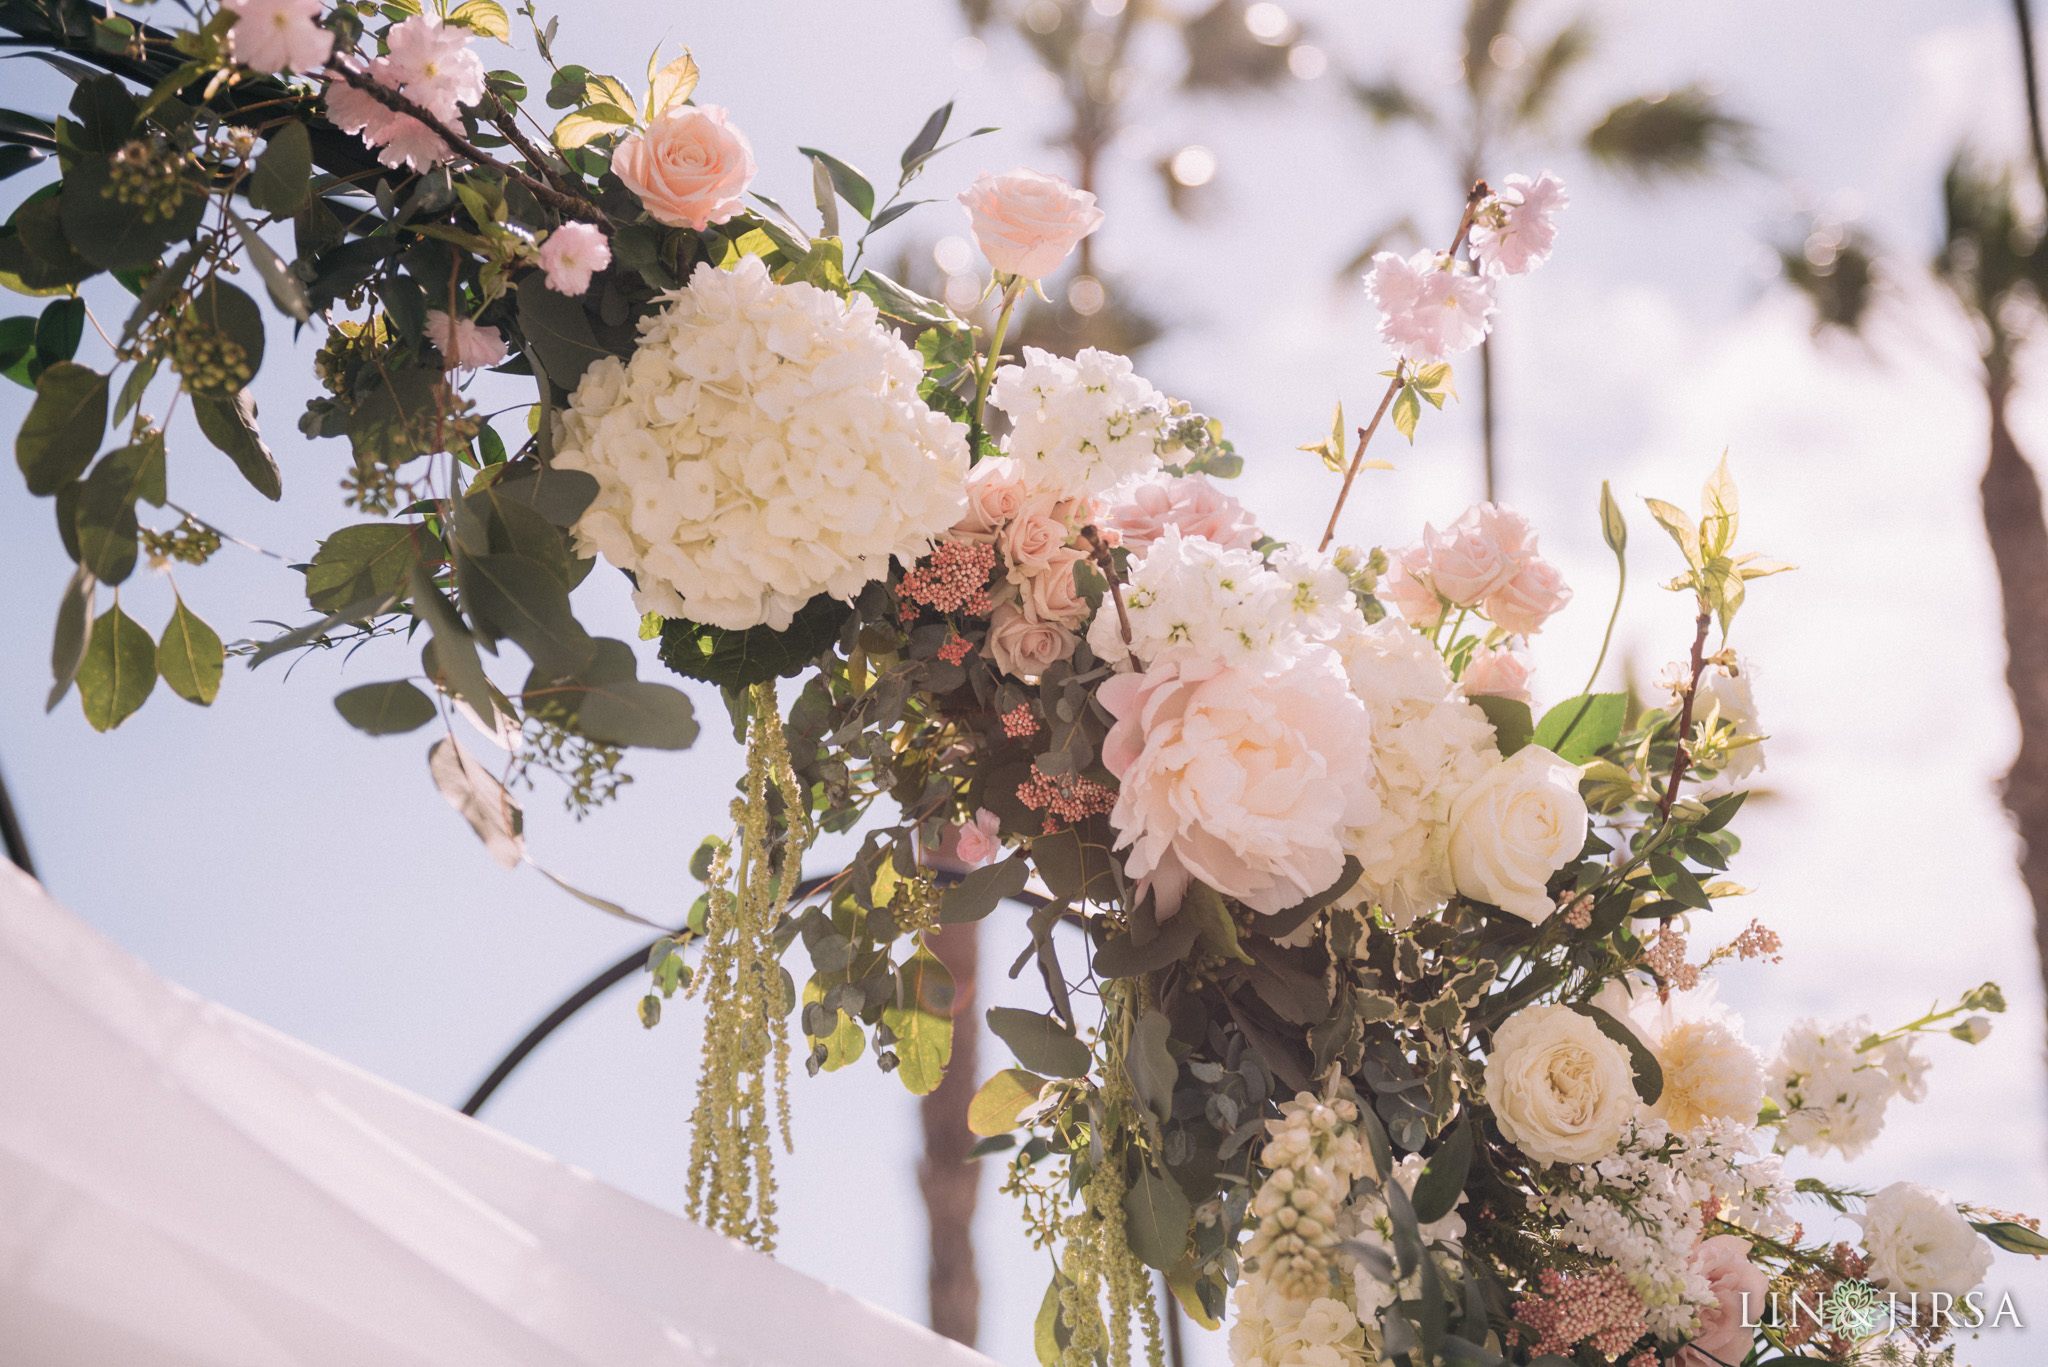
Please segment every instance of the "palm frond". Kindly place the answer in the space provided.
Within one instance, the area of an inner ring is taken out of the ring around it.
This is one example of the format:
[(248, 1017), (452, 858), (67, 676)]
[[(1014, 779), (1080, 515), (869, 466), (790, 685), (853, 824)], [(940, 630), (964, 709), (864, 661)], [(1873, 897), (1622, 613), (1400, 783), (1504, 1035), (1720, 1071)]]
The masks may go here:
[(1393, 76), (1376, 83), (1352, 82), (1350, 88), (1351, 95), (1364, 108), (1377, 124), (1388, 125), (1410, 121), (1427, 129), (1437, 126), (1439, 119), (1434, 110)]
[(1603, 165), (1643, 180), (1708, 174), (1729, 160), (1747, 160), (1754, 155), (1754, 125), (1723, 110), (1714, 96), (1695, 84), (1657, 96), (1638, 97), (1615, 106), (1585, 137), (1585, 149)]
[(1519, 99), (1516, 114), (1517, 123), (1527, 123), (1542, 119), (1548, 112), (1567, 75), (1593, 54), (1596, 43), (1595, 29), (1590, 19), (1581, 16), (1559, 31), (1528, 66), (1528, 74)]
[(1813, 331), (1817, 336), (1830, 330), (1860, 336), (1869, 314), (1879, 280), (1878, 255), (1874, 242), (1859, 229), (1835, 226), (1809, 220), (1806, 233), (1797, 243), (1780, 243), (1776, 249), (1784, 277), (1808, 301), (1814, 312)]
[(1508, 32), (1517, 0), (1471, 0), (1463, 30), (1465, 46), (1464, 68), (1467, 84), (1476, 93), (1481, 92), (1500, 71), (1490, 59), (1490, 49), (1494, 39)]

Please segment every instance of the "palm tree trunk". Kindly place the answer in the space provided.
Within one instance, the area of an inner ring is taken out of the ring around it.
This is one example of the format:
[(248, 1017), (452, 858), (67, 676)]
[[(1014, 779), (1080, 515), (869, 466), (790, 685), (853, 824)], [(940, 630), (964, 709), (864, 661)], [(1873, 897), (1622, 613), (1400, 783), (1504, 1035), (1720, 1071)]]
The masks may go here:
[(1497, 477), (1495, 436), (1494, 377), (1492, 339), (1490, 335), (1481, 341), (1479, 349), (1480, 369), (1480, 417), (1482, 434), (1484, 500), (1490, 503), (1496, 501)]
[(944, 1081), (920, 1102), (925, 1152), (917, 1174), (928, 1217), (929, 1239), (928, 1299), (930, 1328), (949, 1338), (973, 1347), (978, 1337), (979, 1286), (971, 1229), (978, 1200), (980, 1165), (967, 1159), (976, 1138), (967, 1127), (967, 1107), (978, 1085), (979, 1013), (975, 1005), (978, 962), (978, 923), (945, 925), (928, 937), (927, 944), (950, 972), (955, 983), (953, 1048)]
[(1994, 375), (1987, 384), (1990, 414), (1990, 454), (1980, 487), (1985, 526), (1999, 581), (2008, 654), (2007, 680), (2020, 724), (2019, 752), (2001, 787), (2004, 804), (2013, 817), (2023, 845), (2019, 868), (2034, 906), (2036, 940), (2044, 981), (2048, 986), (2048, 521), (2044, 521), (2041, 484), (2008, 428), (2006, 409), (2011, 379)]

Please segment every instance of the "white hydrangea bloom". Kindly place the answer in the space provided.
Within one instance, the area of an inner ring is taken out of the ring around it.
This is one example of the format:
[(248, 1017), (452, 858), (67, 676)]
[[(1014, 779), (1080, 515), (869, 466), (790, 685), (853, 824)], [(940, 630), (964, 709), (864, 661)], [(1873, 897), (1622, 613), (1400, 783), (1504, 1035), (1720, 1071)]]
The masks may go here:
[(637, 608), (729, 628), (787, 627), (794, 613), (820, 592), (847, 599), (887, 572), (890, 557), (912, 562), (965, 511), (966, 427), (931, 410), (917, 395), (922, 369), (918, 356), (880, 323), (873, 302), (857, 294), (848, 301), (806, 283), (776, 284), (757, 257), (747, 256), (730, 273), (700, 264), (686, 288), (667, 293), (662, 311), (640, 321), (641, 345), (627, 362), (607, 357), (589, 367), (555, 427), (556, 465), (596, 476), (601, 492), (575, 528), (579, 552), (596, 553), (638, 577)]
[(1133, 656), (1147, 664), (1168, 649), (1180, 647), (1234, 665), (1309, 642), (1332, 643), (1365, 630), (1365, 622), (1350, 594), (1347, 576), (1333, 566), (1333, 557), (1292, 547), (1277, 553), (1270, 568), (1254, 551), (1227, 548), (1205, 538), (1184, 536), (1170, 525), (1142, 558), (1132, 559), (1124, 595), (1133, 638), (1126, 648), (1113, 605), (1097, 613), (1089, 632), (1089, 644), (1099, 658), (1117, 664)]
[(1135, 372), (1128, 358), (1090, 347), (1070, 360), (1026, 346), (1023, 365), (1006, 365), (997, 370), (990, 399), (1013, 423), (1004, 449), (1016, 460), (1031, 492), (1055, 491), (1068, 498), (1102, 494), (1121, 481), (1160, 468), (1156, 447), (1169, 412), (1168, 399)]
[(1532, 1205), (1564, 1219), (1560, 1237), (1585, 1252), (1614, 1263), (1645, 1303), (1645, 1322), (1664, 1342), (1678, 1341), (1698, 1332), (1700, 1310), (1716, 1304), (1716, 1295), (1692, 1259), (1704, 1231), (1703, 1200), (1718, 1199), (1721, 1218), (1746, 1227), (1770, 1230), (1781, 1224), (1781, 1206), (1789, 1191), (1777, 1158), (1757, 1155), (1749, 1127), (1709, 1119), (1687, 1136), (1674, 1135), (1661, 1120), (1630, 1125), (1614, 1155), (1598, 1163), (1570, 1169), (1574, 1190), (1531, 1198)]
[(1857, 1158), (1882, 1131), (1886, 1106), (1895, 1095), (1916, 1103), (1924, 1098), (1926, 1061), (1913, 1050), (1910, 1038), (1861, 1052), (1856, 1046), (1872, 1034), (1869, 1019), (1860, 1017), (1825, 1028), (1809, 1017), (1794, 1021), (1766, 1071), (1768, 1093), (1783, 1115), (1777, 1145), (1780, 1151), (1802, 1146), (1820, 1154), (1833, 1147), (1847, 1159)]
[(1346, 833), (1345, 847), (1363, 865), (1363, 875), (1339, 905), (1378, 904), (1400, 927), (1443, 904), (1455, 891), (1445, 850), (1452, 803), (1498, 760), (1493, 728), (1479, 708), (1462, 697), (1442, 657), (1425, 637), (1397, 619), (1389, 618), (1336, 640), (1355, 694), (1366, 702), (1372, 725), (1374, 778), (1383, 804), (1374, 822)]

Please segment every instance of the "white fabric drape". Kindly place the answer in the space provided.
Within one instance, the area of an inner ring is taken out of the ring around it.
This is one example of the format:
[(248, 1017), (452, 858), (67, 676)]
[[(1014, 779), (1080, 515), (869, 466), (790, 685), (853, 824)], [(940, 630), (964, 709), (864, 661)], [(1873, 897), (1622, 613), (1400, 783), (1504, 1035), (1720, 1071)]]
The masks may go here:
[(572, 1364), (683, 1367), (992, 1367), (989, 1359), (613, 1189), (518, 1142), (166, 982), (59, 906), (19, 870), (0, 864), (0, 1361), (12, 1367), (562, 1367)]

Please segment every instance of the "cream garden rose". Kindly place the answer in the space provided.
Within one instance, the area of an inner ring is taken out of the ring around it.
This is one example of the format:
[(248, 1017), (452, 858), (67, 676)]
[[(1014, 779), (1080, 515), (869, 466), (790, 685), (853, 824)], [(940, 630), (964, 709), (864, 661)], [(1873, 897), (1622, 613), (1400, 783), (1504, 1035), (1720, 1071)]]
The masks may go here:
[(612, 155), (612, 168), (658, 222), (700, 231), (710, 225), (725, 222), (745, 209), (744, 195), (757, 172), (750, 145), (741, 131), (730, 124), (726, 110), (716, 105), (675, 105), (655, 117), (644, 132), (627, 137)]
[(1545, 889), (1550, 876), (1572, 860), (1585, 845), (1589, 812), (1578, 791), (1579, 769), (1540, 746), (1527, 745), (1489, 771), (1458, 798), (1451, 808), (1448, 859), (1457, 891), (1539, 925), (1557, 909)]
[(1484, 1072), (1487, 1100), (1503, 1135), (1537, 1163), (1592, 1163), (1611, 1155), (1638, 1105), (1628, 1050), (1602, 1032), (1592, 1019), (1563, 1005), (1533, 1005), (1514, 1014), (1496, 1030)]
[(1882, 1289), (1903, 1295), (1939, 1292), (1960, 1298), (1981, 1284), (1993, 1261), (1992, 1250), (1944, 1192), (1909, 1182), (1890, 1183), (1869, 1200), (1859, 1220), (1864, 1229), (1863, 1245), (1869, 1254), (1871, 1277)]
[(1077, 189), (1061, 178), (1019, 167), (999, 176), (984, 172), (958, 198), (969, 214), (976, 243), (997, 272), (1030, 280), (1042, 279), (1052, 274), (1080, 240), (1096, 231), (1106, 219), (1093, 193)]

